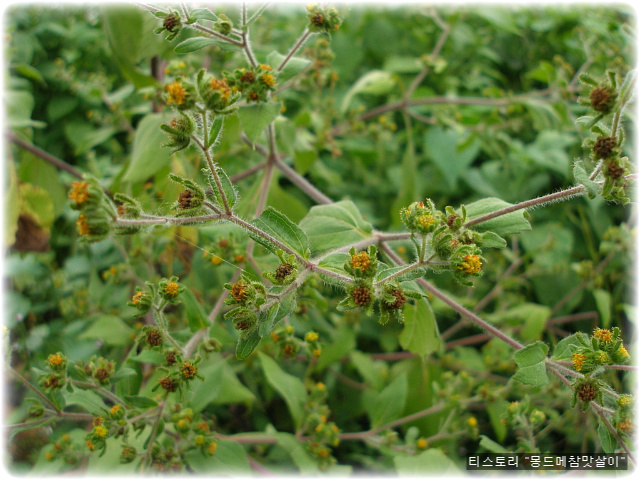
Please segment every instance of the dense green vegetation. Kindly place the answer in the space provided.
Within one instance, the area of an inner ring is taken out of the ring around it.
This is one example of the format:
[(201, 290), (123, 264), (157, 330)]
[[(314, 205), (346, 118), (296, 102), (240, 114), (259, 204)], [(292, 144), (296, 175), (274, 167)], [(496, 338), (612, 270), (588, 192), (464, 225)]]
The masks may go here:
[(581, 6), (523, 8), (339, 6), (277, 4), (225, 5), (210, 11), (193, 5), (131, 6), (14, 5), (6, 11), (5, 293), (8, 469), (22, 473), (169, 471), (226, 474), (277, 472), (460, 473), (468, 455), (481, 452), (573, 453), (630, 452), (633, 368), (629, 366), (635, 316), (630, 275), (635, 232), (632, 180), (634, 111), (628, 108), (634, 90), (632, 13), (623, 7)]

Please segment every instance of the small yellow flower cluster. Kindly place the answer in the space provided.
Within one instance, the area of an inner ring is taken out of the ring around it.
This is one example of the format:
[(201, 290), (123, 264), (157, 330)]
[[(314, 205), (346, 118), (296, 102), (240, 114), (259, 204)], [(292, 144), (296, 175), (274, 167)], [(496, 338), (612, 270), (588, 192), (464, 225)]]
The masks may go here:
[(573, 365), (576, 371), (581, 371), (583, 364), (586, 359), (586, 356), (582, 354), (576, 353), (574, 354), (573, 355)]
[(605, 342), (611, 341), (613, 337), (613, 336), (612, 332), (608, 329), (602, 329), (598, 328), (600, 329), (596, 329), (593, 335), (596, 338), (601, 340)]
[(463, 261), (458, 267), (458, 269), (464, 271), (465, 273), (472, 274), (478, 273), (481, 269), (482, 263), (479, 256), (475, 255), (467, 255), (463, 257)]
[(83, 204), (89, 197), (88, 186), (88, 182), (72, 182), (72, 190), (68, 193), (68, 198), (75, 201), (78, 206)]
[(185, 103), (186, 96), (186, 92), (182, 85), (177, 80), (165, 86), (165, 88), (168, 93), (167, 103), (172, 104), (181, 105)]
[(364, 271), (369, 267), (370, 263), (370, 257), (366, 251), (363, 251), (351, 256), (350, 265), (354, 268), (359, 268)]
[(179, 285), (175, 282), (171, 282), (167, 284), (165, 291), (166, 295), (171, 297), (175, 297), (178, 295), (179, 291)]

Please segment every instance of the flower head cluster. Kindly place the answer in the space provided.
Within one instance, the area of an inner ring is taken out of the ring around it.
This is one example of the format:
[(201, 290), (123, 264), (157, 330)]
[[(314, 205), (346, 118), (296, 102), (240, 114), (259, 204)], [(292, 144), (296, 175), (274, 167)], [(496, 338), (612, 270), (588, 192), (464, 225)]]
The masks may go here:
[(623, 344), (620, 330), (617, 326), (611, 329), (597, 328), (589, 338), (583, 333), (577, 333), (576, 337), (580, 344), (574, 351), (572, 357), (573, 366), (576, 371), (585, 374), (590, 374), (603, 366), (608, 365), (625, 364), (629, 362), (630, 358), (629, 354)]
[(169, 303), (176, 304), (180, 302), (179, 295), (184, 291), (186, 287), (178, 283), (178, 277), (173, 276), (169, 279), (165, 278), (161, 279), (158, 283), (158, 291), (160, 296)]
[(281, 262), (274, 272), (263, 272), (262, 276), (276, 285), (289, 285), (298, 277), (298, 270), (295, 259), (295, 255), (285, 256), (283, 250), (278, 250), (277, 254)]
[(241, 331), (241, 336), (247, 336), (256, 327), (258, 320), (258, 309), (266, 300), (266, 290), (262, 283), (250, 280), (243, 275), (239, 280), (233, 284), (225, 284), (224, 287), (230, 294), (224, 302), (228, 305), (235, 305), (237, 306), (225, 314), (225, 318), (233, 321), (235, 328)]
[(588, 96), (579, 99), (580, 103), (590, 108), (590, 114), (583, 117), (584, 121), (590, 120), (591, 134), (582, 145), (589, 150), (594, 162), (602, 162), (597, 180), (602, 180), (601, 186), (584, 181), (592, 198), (598, 193), (607, 200), (625, 204), (630, 201), (628, 190), (630, 181), (627, 177), (632, 171), (632, 164), (626, 156), (622, 156), (622, 147), (624, 140), (624, 131), (620, 128), (616, 133), (609, 130), (599, 121), (621, 110), (628, 99), (629, 82), (623, 83), (614, 72), (609, 72), (604, 80), (598, 81), (589, 75), (583, 73), (580, 77), (581, 82), (590, 89)]
[(333, 31), (338, 30), (342, 23), (342, 19), (335, 8), (331, 8), (327, 9), (322, 7), (317, 4), (309, 4), (307, 7), (307, 18), (309, 22), (308, 28), (311, 32), (328, 34)]
[(170, 34), (165, 38), (169, 41), (175, 39), (182, 29), (183, 25), (180, 14), (179, 12), (175, 11), (166, 12), (158, 11), (153, 14), (157, 17), (163, 19), (162, 26), (156, 28), (154, 31), (155, 34), (159, 34), (166, 31)]
[(111, 232), (111, 227), (110, 216), (113, 209), (101, 186), (95, 178), (86, 175), (84, 180), (80, 182), (73, 182), (71, 190), (68, 195), (71, 208), (80, 212), (76, 225), (78, 233), (82, 236), (85, 241), (92, 242), (98, 241), (104, 239)]
[(243, 68), (237, 69), (232, 73), (225, 74), (225, 78), (228, 85), (233, 91), (242, 94), (248, 103), (262, 102), (267, 101), (269, 92), (275, 91), (277, 87), (277, 81), (270, 65), (260, 64), (258, 66), (249, 68)]

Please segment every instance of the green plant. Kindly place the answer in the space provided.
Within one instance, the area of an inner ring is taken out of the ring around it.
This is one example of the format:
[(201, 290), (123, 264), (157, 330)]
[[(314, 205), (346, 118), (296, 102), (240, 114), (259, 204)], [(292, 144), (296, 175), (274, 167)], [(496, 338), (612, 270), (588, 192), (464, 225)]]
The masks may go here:
[[(624, 372), (629, 370), (626, 272), (632, 237), (622, 206), (629, 203), (633, 178), (623, 120), (634, 90), (635, 73), (627, 66), (620, 24), (625, 11), (554, 12), (456, 9), (403, 11), (373, 9), (344, 13), (315, 4), (294, 13), (259, 7), (204, 9), (183, 5), (174, 8), (136, 7), (74, 13), (39, 26), (37, 7), (12, 10), (11, 88), (17, 92), (9, 109), (16, 162), (9, 165), (10, 236), (11, 312), (8, 369), (25, 394), (13, 414), (12, 436), (39, 429), (48, 444), (20, 466), (31, 471), (76, 469), (83, 461), (92, 473), (119, 463), (119, 471), (240, 472), (289, 469), (344, 474), (356, 468), (396, 472), (458, 470), (464, 451), (572, 452), (576, 449), (630, 452), (632, 401)], [(105, 66), (102, 79), (85, 78), (67, 63), (99, 36), (90, 23), (105, 30), (117, 70)], [(524, 34), (536, 48), (514, 56), (507, 40)], [(46, 238), (51, 250), (42, 252), (24, 242), (28, 229)], [(543, 32), (550, 31), (558, 50), (549, 62), (535, 50), (551, 43)], [(430, 55), (414, 45), (404, 57), (402, 30), (412, 42), (433, 45)], [(40, 121), (66, 120), (74, 128), (42, 130)], [(33, 32), (31, 64), (19, 60), (28, 34)], [(362, 38), (365, 49), (340, 62), (355, 38)], [(586, 53), (570, 39), (574, 30), (588, 38)], [(478, 25), (491, 32), (490, 47), (482, 48)], [(52, 41), (51, 34), (78, 41), (70, 48)], [(560, 201), (585, 196), (592, 202), (573, 207)], [(70, 210), (60, 202), (60, 189), (71, 182), (68, 198)], [(36, 147), (76, 160), (75, 167)], [(96, 123), (82, 127), (82, 114)], [(472, 60), (471, 45), (482, 53)], [(555, 435), (567, 438), (559, 448)]]

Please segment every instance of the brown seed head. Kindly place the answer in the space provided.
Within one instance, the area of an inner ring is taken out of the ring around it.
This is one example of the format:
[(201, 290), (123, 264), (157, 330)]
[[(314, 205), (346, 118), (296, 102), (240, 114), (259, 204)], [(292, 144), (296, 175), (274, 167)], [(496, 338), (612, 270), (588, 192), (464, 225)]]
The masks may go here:
[(588, 383), (584, 383), (578, 387), (577, 394), (579, 399), (583, 402), (588, 402), (594, 400), (598, 394), (598, 390), (596, 386)]
[(107, 383), (110, 377), (110, 373), (108, 369), (104, 368), (98, 368), (95, 373), (94, 376), (97, 381), (102, 384)]
[(180, 193), (178, 200), (178, 204), (179, 208), (183, 210), (191, 208), (192, 203), (193, 195), (191, 191), (187, 189)]
[(611, 106), (612, 93), (611, 93), (610, 89), (603, 87), (597, 87), (591, 91), (589, 97), (591, 104), (592, 108), (598, 111), (606, 113), (610, 110)]
[(616, 145), (616, 137), (598, 137), (593, 147), (594, 152), (598, 158), (608, 158), (611, 154)]
[(159, 382), (161, 387), (168, 392), (172, 392), (176, 391), (178, 386), (176, 382), (168, 376), (164, 376), (166, 377), (161, 378)]
[(275, 272), (275, 275), (278, 280), (283, 280), (292, 273), (294, 267), (290, 264), (286, 263), (278, 266)]
[(160, 331), (156, 329), (151, 329), (147, 334), (145, 339), (148, 344), (153, 347), (159, 346), (163, 344), (163, 339), (162, 335)]
[(356, 305), (361, 306), (366, 306), (370, 304), (372, 299), (371, 293), (368, 287), (362, 286), (363, 287), (358, 287), (354, 289), (351, 293), (351, 295)]
[(197, 372), (197, 368), (190, 362), (186, 362), (182, 365), (181, 369), (181, 373), (183, 378), (186, 379), (191, 379), (195, 376)]
[(390, 292), (395, 298), (395, 302), (391, 304), (387, 304), (387, 308), (390, 309), (396, 310), (401, 309), (406, 302), (406, 298), (404, 294), (401, 289), (396, 289)]
[(608, 164), (607, 169), (608, 174), (611, 178), (616, 179), (617, 179), (621, 178), (624, 174), (625, 170), (620, 166), (618, 162), (614, 161), (613, 161)]
[(232, 285), (232, 288), (230, 294), (236, 301), (240, 302), (244, 301), (247, 295), (248, 287), (243, 283), (239, 281)]
[(180, 20), (178, 16), (172, 13), (170, 13), (165, 19), (163, 23), (163, 27), (168, 31), (173, 33), (176, 28), (179, 24)]

